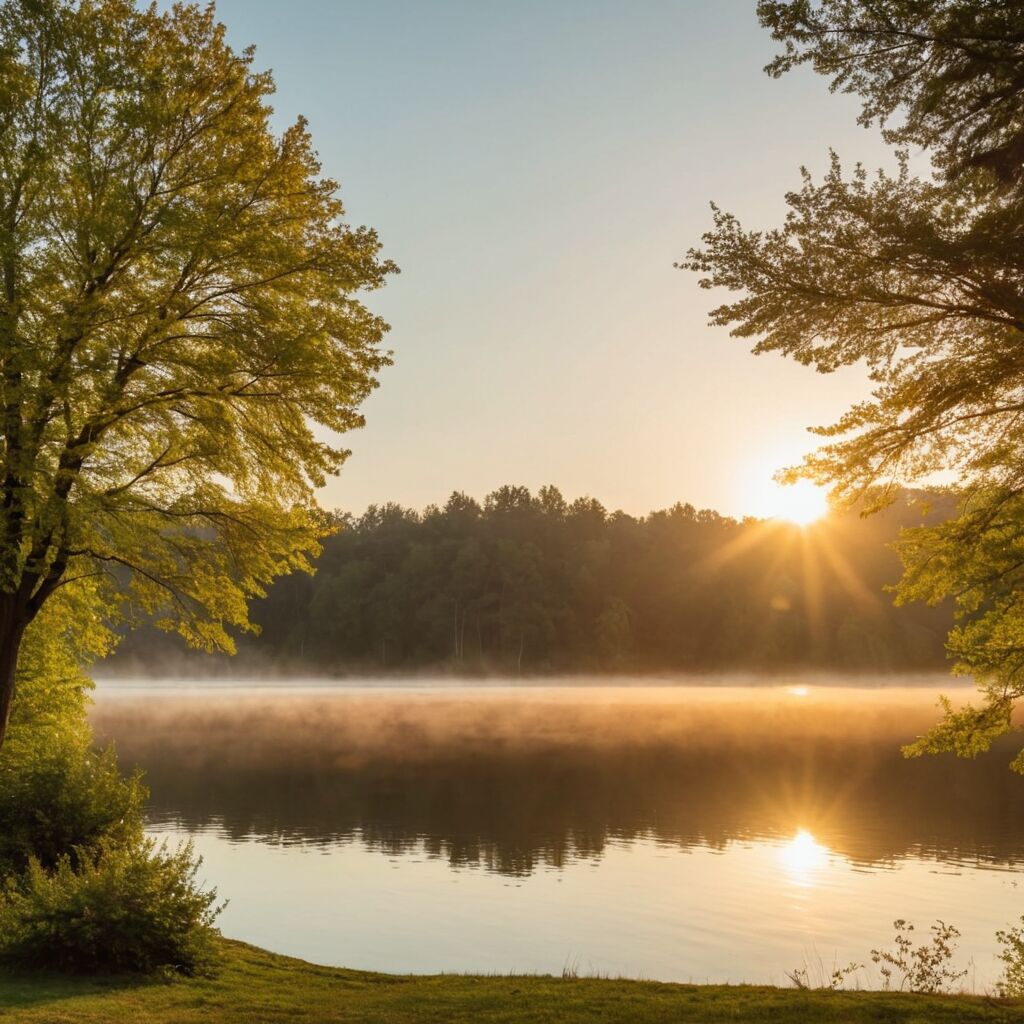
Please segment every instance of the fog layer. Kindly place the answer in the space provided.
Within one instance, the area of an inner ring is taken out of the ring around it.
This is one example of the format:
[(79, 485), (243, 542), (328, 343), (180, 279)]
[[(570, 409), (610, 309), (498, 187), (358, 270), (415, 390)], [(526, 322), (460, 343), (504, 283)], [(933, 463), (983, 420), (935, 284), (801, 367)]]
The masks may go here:
[(804, 827), (831, 849), (858, 862), (880, 866), (911, 854), (958, 862), (1013, 863), (1024, 849), (1024, 783), (1006, 767), (1014, 748), (1006, 744), (976, 761), (902, 758), (899, 749), (934, 721), (936, 693), (950, 690), (950, 680), (935, 679), (932, 686), (893, 689), (811, 687), (801, 680), (788, 687), (694, 687), (284, 688), (142, 689), (109, 684), (100, 690), (92, 718), (100, 741), (115, 740), (123, 760), (143, 766), (151, 788), (153, 820), (221, 829), (232, 837), (308, 843), (360, 840), (393, 854), (423, 842), (435, 854), (516, 875), (576, 857), (599, 855), (607, 842), (647, 835), (673, 844), (719, 846), (746, 838), (789, 835)]

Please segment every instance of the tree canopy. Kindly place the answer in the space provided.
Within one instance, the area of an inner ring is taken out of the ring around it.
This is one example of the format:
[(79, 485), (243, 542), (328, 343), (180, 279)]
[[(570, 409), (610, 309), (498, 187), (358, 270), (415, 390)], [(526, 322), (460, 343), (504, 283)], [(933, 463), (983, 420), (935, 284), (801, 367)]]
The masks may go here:
[(774, 78), (806, 62), (818, 73), (831, 77), (833, 90), (857, 94), (863, 102), (861, 124), (881, 123), (888, 142), (925, 147), (947, 177), (955, 177), (971, 168), (987, 167), (1003, 182), (1019, 182), (1024, 161), (1024, 127), (1020, 112), (1024, 83), (1020, 49), (1024, 46), (1024, 10), (1009, 0), (828, 0), (759, 0), (758, 11), (762, 23), (785, 48), (766, 69)]
[(254, 69), (254, 51), (233, 52), (211, 7), (138, 8), (131, 0), (7, 0), (0, 9), (0, 740), (8, 720), (17, 652), (25, 629), (56, 589), (88, 578), (109, 613), (126, 602), (202, 648), (231, 647), (224, 625), (247, 627), (246, 602), (279, 573), (305, 567), (329, 525), (317, 508), (313, 490), (339, 469), (347, 453), (334, 438), (361, 423), (358, 408), (388, 357), (379, 345), (387, 326), (356, 299), (360, 290), (377, 288), (395, 267), (381, 258), (375, 232), (346, 225), (335, 182), (323, 177), (303, 119), (278, 134), (271, 124), (272, 77)]
[(959, 513), (943, 523), (908, 531), (901, 546), (906, 568), (898, 599), (957, 600), (963, 620), (948, 641), (961, 671), (975, 674), (986, 693), (983, 706), (953, 713), (913, 750), (951, 749), (973, 755), (1011, 727), (1011, 709), (1024, 690), (1024, 274), (1021, 242), (1024, 235), (1024, 9), (1015, 4), (959, 0), (890, 0), (869, 4), (841, 0), (760, 3), (760, 18), (785, 48), (767, 70), (776, 75), (805, 62), (863, 100), (863, 122), (882, 121), (889, 142), (923, 147), (933, 162), (931, 175), (914, 175), (908, 153), (898, 152), (896, 172), (845, 170), (837, 155), (821, 181), (804, 172), (801, 187), (787, 196), (789, 211), (782, 226), (768, 230), (746, 230), (735, 216), (715, 208), (713, 228), (682, 265), (703, 275), (701, 285), (741, 293), (712, 312), (712, 322), (755, 341), (754, 352), (780, 352), (826, 373), (849, 364), (867, 365), (872, 394), (819, 432), (827, 442), (790, 475), (806, 475), (832, 485), (837, 498), (876, 507), (903, 486), (953, 479)]

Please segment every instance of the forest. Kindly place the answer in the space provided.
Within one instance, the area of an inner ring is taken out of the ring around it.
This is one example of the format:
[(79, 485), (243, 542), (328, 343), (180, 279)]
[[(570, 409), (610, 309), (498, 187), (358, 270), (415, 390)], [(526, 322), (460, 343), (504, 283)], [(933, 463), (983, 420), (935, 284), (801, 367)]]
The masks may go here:
[[(940, 669), (945, 663), (943, 640), (953, 620), (949, 604), (896, 606), (885, 588), (899, 578), (900, 561), (892, 546), (902, 527), (922, 523), (922, 495), (907, 493), (883, 512), (864, 518), (855, 513), (834, 513), (806, 528), (775, 520), (737, 520), (684, 503), (640, 517), (608, 511), (592, 497), (569, 501), (552, 485), (535, 492), (508, 484), (479, 501), (457, 492), (443, 505), (416, 511), (393, 503), (371, 507), (361, 516), (340, 514), (311, 575), (298, 572), (276, 581), (252, 609), (259, 636), (240, 636), (235, 664), (197, 655), (188, 671), (284, 670), (336, 674), (435, 670), (469, 674), (512, 673), (830, 669), (845, 671), (907, 671)], [(182, 644), (145, 627), (129, 635), (109, 666), (116, 671), (181, 672)]]

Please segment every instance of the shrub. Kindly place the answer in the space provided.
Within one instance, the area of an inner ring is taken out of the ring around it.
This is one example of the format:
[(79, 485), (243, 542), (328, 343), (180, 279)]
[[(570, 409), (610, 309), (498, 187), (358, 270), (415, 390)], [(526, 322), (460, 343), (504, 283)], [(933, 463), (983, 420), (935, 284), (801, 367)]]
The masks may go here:
[(48, 869), (54, 867), (62, 856), (77, 857), (77, 850), (95, 850), (102, 842), (127, 841), (141, 828), (141, 806), (146, 793), (137, 774), (126, 778), (120, 773), (112, 748), (98, 753), (90, 748), (87, 734), (79, 735), (64, 730), (17, 729), (0, 753), (0, 875), (22, 872), (33, 857)]
[(0, 960), (10, 965), (82, 972), (152, 972), (162, 969), (189, 974), (208, 971), (215, 953), (216, 893), (202, 891), (195, 882), (199, 865), (189, 845), (172, 852), (144, 838), (141, 806), (146, 795), (138, 775), (122, 777), (113, 750), (95, 752), (86, 715), (90, 682), (82, 667), (109, 649), (112, 635), (97, 616), (93, 595), (84, 583), (66, 589), (30, 627), (19, 655), (16, 699), (9, 735), (0, 752)]
[(915, 927), (901, 918), (893, 923), (896, 933), (893, 950), (871, 950), (871, 960), (880, 967), (884, 990), (895, 988), (918, 993), (935, 993), (947, 991), (956, 982), (966, 976), (967, 970), (954, 970), (952, 962), (960, 932), (954, 927), (939, 920), (931, 927), (932, 939), (914, 948), (910, 935)]
[(141, 829), (141, 807), (145, 794), (138, 776), (122, 778), (113, 751), (95, 752), (86, 713), (91, 682), (82, 667), (111, 649), (111, 632), (98, 623), (94, 597), (85, 580), (63, 590), (29, 628), (18, 656), (17, 690), (8, 737), (0, 750), (0, 878), (23, 871), (33, 856), (49, 869), (65, 854), (75, 857), (75, 849), (95, 849), (102, 840), (127, 841)]
[(50, 870), (33, 858), (21, 877), (9, 880), (0, 901), (0, 960), (13, 966), (87, 973), (152, 972), (164, 969), (187, 975), (209, 972), (215, 960), (216, 891), (204, 891), (195, 883), (199, 864), (189, 843), (172, 852), (139, 834), (128, 842), (104, 840), (95, 851), (80, 851), (76, 861), (64, 854)]
[[(1024, 998), (1024, 927), (1013, 927), (1005, 931), (997, 931), (996, 937), (1003, 949), (997, 956), (1004, 963), (1004, 972), (997, 985), (997, 993), (1004, 998)], [(1024, 926), (1024, 917), (1020, 924)]]

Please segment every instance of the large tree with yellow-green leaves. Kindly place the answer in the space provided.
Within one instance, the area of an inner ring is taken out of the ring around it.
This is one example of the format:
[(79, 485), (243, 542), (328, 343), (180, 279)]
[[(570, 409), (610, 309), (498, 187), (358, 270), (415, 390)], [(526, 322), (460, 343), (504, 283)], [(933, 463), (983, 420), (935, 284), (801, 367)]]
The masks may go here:
[(279, 134), (271, 126), (272, 77), (253, 69), (253, 51), (233, 52), (211, 8), (138, 9), (130, 0), (5, 0), (0, 9), (0, 738), (9, 722), (18, 652), (26, 628), (58, 589), (86, 579), (109, 614), (125, 601), (198, 646), (231, 648), (227, 627), (247, 627), (246, 603), (276, 575), (306, 566), (327, 526), (313, 494), (347, 455), (331, 437), (361, 424), (358, 408), (388, 357), (379, 347), (386, 325), (359, 302), (358, 293), (380, 286), (393, 266), (381, 259), (375, 232), (346, 225), (334, 182), (323, 178), (303, 120)]
[[(908, 752), (952, 751), (971, 757), (1012, 728), (1013, 705), (1024, 695), (1024, 4), (1002, 0), (760, 0), (758, 16), (784, 48), (767, 70), (776, 76), (804, 63), (831, 79), (832, 88), (861, 97), (863, 124), (881, 123), (886, 138), (896, 147), (921, 149), (931, 157), (931, 172), (915, 176), (906, 153), (899, 153), (895, 173), (869, 173), (859, 165), (846, 172), (837, 156), (820, 181), (805, 173), (801, 186), (787, 197), (789, 211), (782, 226), (769, 230), (746, 230), (734, 216), (716, 208), (713, 227), (682, 265), (701, 274), (704, 287), (729, 289), (739, 295), (713, 311), (712, 321), (755, 343), (754, 352), (780, 352), (825, 373), (853, 363), (868, 366), (873, 390), (822, 434), (826, 442), (793, 473), (831, 485), (837, 499), (877, 506), (903, 486), (954, 478), (959, 507), (955, 518), (906, 532), (901, 545), (905, 566), (897, 600), (956, 600), (963, 618), (948, 640), (959, 669), (977, 677), (984, 700), (963, 710), (947, 704), (944, 719)], [(1024, 753), (1013, 764), (1024, 772)]]

